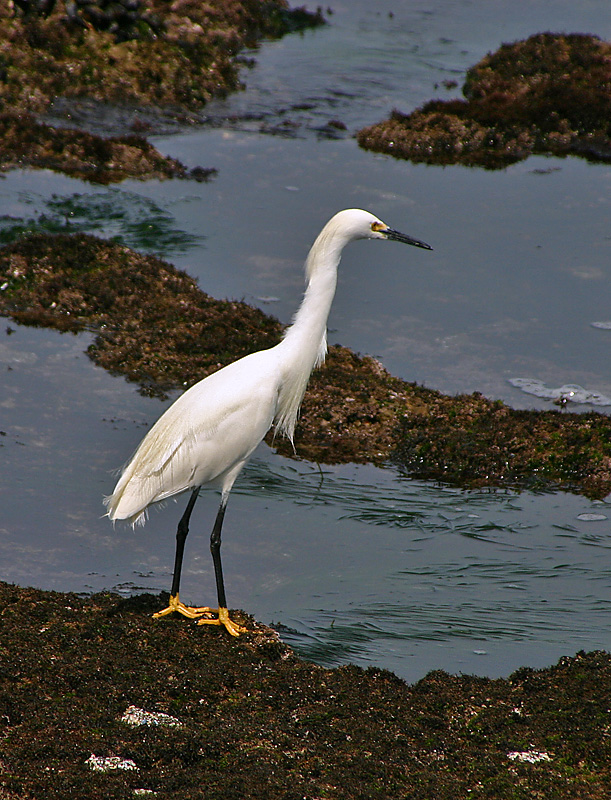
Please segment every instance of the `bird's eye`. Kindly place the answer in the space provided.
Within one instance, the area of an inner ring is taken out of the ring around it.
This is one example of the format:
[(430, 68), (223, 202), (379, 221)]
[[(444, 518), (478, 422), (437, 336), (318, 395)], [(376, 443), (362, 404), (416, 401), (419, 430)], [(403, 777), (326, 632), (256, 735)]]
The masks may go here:
[(375, 221), (371, 223), (371, 230), (374, 232), (379, 232), (384, 231), (385, 227), (382, 223), (378, 221)]

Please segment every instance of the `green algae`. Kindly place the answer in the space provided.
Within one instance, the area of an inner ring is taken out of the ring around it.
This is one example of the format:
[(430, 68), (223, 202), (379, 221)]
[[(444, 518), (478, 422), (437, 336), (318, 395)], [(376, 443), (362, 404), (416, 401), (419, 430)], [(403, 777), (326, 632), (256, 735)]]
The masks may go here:
[[(151, 252), (164, 256), (184, 253), (200, 244), (204, 237), (189, 233), (176, 227), (174, 217), (164, 208), (149, 198), (130, 192), (111, 188), (107, 191), (90, 194), (54, 195), (44, 202), (43, 209), (37, 214), (26, 218), (0, 214), (0, 245), (9, 244), (28, 234), (41, 233), (95, 233), (103, 230), (113, 241), (144, 252)], [(36, 199), (32, 198), (29, 203), (37, 205)]]

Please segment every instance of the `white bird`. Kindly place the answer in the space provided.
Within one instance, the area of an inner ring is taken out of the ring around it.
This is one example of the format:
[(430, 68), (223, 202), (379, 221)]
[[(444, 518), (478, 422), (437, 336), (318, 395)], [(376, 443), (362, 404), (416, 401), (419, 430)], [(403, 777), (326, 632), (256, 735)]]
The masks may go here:
[[(127, 519), (134, 525), (144, 523), (149, 505), (186, 491), (192, 492), (177, 529), (175, 562), (169, 606), (153, 616), (160, 617), (175, 611), (204, 624), (222, 625), (235, 637), (248, 630), (230, 620), (226, 601), (220, 553), (222, 525), (229, 494), (235, 480), (257, 446), (272, 426), (292, 441), (299, 410), (312, 369), (324, 361), (327, 348), (327, 321), (336, 287), (338, 265), (345, 245), (356, 239), (388, 239), (431, 250), (429, 245), (394, 230), (370, 213), (359, 209), (347, 209), (339, 212), (325, 225), (312, 246), (306, 261), (306, 291), (299, 309), (281, 342), (272, 348), (252, 353), (208, 376), (190, 388), (169, 407), (147, 434), (123, 471), (112, 495), (105, 498), (109, 520)], [(191, 514), (201, 487), (207, 483), (221, 488), (221, 501), (210, 539), (217, 588), (218, 608), (185, 606), (178, 598), (184, 548)]]

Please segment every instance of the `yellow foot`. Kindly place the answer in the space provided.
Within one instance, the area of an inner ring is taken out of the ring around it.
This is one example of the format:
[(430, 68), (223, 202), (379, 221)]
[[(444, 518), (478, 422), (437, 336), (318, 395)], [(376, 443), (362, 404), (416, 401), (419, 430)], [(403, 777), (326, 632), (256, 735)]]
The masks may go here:
[(248, 629), (231, 621), (228, 610), (227, 608), (218, 608), (218, 617), (210, 619), (199, 619), (197, 625), (204, 625), (208, 624), (213, 625), (223, 625), (232, 636), (237, 637), (242, 634), (248, 632)]
[(153, 614), (153, 618), (160, 618), (174, 612), (179, 613), (191, 619), (196, 619), (208, 612), (216, 612), (216, 609), (212, 609), (208, 607), (190, 607), (183, 604), (179, 599), (179, 595), (178, 594), (174, 596), (171, 595), (168, 607), (160, 611)]

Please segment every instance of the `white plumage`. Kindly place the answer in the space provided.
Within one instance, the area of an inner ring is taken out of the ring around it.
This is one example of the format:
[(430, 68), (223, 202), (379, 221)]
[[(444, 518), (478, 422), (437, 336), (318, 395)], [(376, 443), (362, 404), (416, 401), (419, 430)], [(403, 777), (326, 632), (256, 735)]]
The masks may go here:
[[(239, 470), (271, 427), (277, 405), (281, 380), (277, 354), (272, 349), (251, 354), (195, 384), (175, 401), (160, 418), (145, 437), (122, 474), (113, 494), (108, 500), (109, 517), (143, 524), (145, 511), (152, 504), (187, 490), (210, 483), (229, 489), (228, 476)], [(262, 373), (270, 379), (262, 385), (260, 379)]]
[[(428, 249), (429, 245), (393, 230), (369, 212), (350, 209), (339, 212), (325, 225), (311, 249), (306, 262), (306, 291), (301, 305), (282, 341), (274, 347), (248, 355), (198, 382), (172, 404), (147, 434), (124, 470), (112, 495), (104, 499), (110, 520), (126, 519), (135, 524), (144, 524), (149, 505), (191, 489), (192, 496), (178, 528), (176, 558), (170, 605), (156, 616), (176, 611), (199, 620), (201, 624), (222, 624), (235, 636), (245, 630), (228, 619), (220, 556), (220, 537), (225, 508), (231, 487), (242, 468), (272, 425), (292, 441), (300, 406), (312, 370), (324, 360), (326, 352), (326, 325), (336, 286), (338, 266), (344, 246), (357, 238), (375, 238), (390, 239)], [(221, 490), (221, 504), (211, 538), (219, 604), (217, 615), (210, 620), (209, 612), (217, 609), (187, 607), (178, 598), (183, 553), (190, 515), (200, 487), (206, 484), (217, 485)]]

